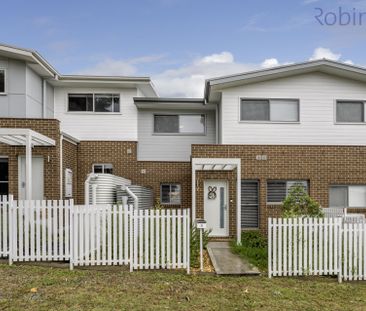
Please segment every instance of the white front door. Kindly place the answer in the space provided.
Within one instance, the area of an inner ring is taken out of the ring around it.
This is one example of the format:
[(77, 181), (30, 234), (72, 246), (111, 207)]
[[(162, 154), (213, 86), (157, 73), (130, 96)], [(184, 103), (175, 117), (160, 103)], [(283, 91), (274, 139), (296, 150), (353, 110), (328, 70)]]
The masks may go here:
[(207, 228), (211, 230), (211, 236), (225, 237), (229, 235), (229, 215), (228, 192), (228, 185), (227, 181), (223, 180), (205, 180), (204, 183), (204, 218), (207, 222)]
[[(38, 157), (34, 156), (32, 159), (32, 200), (44, 200), (44, 162), (43, 157)], [(19, 156), (18, 165), (19, 187), (19, 199), (26, 199), (26, 163), (24, 156)]]

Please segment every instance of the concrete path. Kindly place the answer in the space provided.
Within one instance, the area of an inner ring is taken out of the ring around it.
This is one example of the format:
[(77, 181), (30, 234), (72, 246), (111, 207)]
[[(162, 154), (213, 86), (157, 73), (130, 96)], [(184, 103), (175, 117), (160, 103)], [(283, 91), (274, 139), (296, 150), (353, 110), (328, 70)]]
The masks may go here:
[(210, 258), (215, 269), (216, 274), (221, 275), (259, 275), (260, 271), (246, 260), (231, 252), (229, 242), (209, 242), (207, 248)]

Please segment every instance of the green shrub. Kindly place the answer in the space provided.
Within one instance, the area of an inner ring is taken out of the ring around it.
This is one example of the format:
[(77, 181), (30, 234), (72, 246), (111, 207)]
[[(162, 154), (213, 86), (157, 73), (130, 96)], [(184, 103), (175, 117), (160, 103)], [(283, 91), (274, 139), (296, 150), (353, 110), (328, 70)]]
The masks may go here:
[(302, 185), (296, 185), (290, 188), (289, 193), (283, 202), (282, 209), (283, 207), (283, 216), (288, 218), (293, 217), (305, 216), (316, 217), (323, 217), (323, 213), (321, 209), (320, 204), (312, 198), (309, 195), (305, 189)]
[[(195, 228), (197, 227), (192, 227), (190, 234), (191, 234), (190, 239), (190, 258), (191, 266), (197, 268), (200, 264), (199, 260), (200, 250), (200, 229)], [(203, 249), (206, 249), (209, 239), (209, 235), (211, 231), (212, 230), (203, 230)]]
[(237, 245), (235, 240), (231, 244), (233, 252), (246, 259), (252, 264), (256, 266), (261, 270), (266, 270), (267, 266), (267, 238), (258, 231), (243, 231), (241, 237), (241, 245)]

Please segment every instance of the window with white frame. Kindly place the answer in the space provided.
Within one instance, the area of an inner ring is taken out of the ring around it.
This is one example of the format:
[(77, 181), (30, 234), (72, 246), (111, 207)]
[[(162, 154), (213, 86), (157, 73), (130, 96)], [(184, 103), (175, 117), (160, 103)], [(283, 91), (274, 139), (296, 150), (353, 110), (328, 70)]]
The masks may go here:
[(6, 77), (5, 76), (5, 71), (6, 73), (5, 69), (0, 69), (0, 94), (6, 92), (5, 81)]
[(267, 203), (276, 203), (274, 204), (282, 203), (283, 201), (289, 193), (292, 187), (300, 185), (303, 186), (306, 191), (308, 191), (308, 181), (296, 180), (273, 180), (267, 182)]
[(329, 207), (353, 207), (355, 208), (366, 207), (366, 185), (334, 185), (329, 187)]
[(110, 113), (120, 113), (120, 94), (101, 94), (86, 93), (84, 94), (68, 94), (68, 111), (73, 112), (87, 112)]
[(181, 204), (181, 184), (164, 183), (165, 184), (161, 184), (160, 191), (160, 196), (161, 204), (166, 204), (177, 205)]
[(8, 195), (9, 189), (9, 185), (8, 162), (8, 158), (0, 158), (0, 195)]
[(299, 122), (299, 101), (291, 99), (242, 99), (240, 105), (240, 121), (276, 122)]
[(205, 134), (205, 114), (172, 114), (170, 115), (154, 115), (154, 133), (171, 134)]
[(365, 121), (365, 102), (361, 101), (337, 101), (336, 106), (336, 122), (342, 123), (364, 123)]
[(109, 174), (113, 174), (113, 165), (109, 163), (99, 163), (97, 164), (93, 164), (93, 173), (100, 173)]

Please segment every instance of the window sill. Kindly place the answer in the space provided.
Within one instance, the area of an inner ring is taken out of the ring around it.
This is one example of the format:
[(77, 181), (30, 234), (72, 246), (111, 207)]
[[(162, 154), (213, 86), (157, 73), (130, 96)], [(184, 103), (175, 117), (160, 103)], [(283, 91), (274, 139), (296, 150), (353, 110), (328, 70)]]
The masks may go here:
[(336, 122), (333, 124), (338, 125), (366, 125), (366, 122)]
[(251, 121), (239, 120), (238, 123), (251, 124), (301, 124), (301, 122), (299, 121)]
[(84, 115), (122, 115), (122, 113), (120, 112), (80, 112), (74, 111), (76, 112), (71, 111), (67, 111), (66, 114)]
[(205, 133), (201, 133), (203, 134), (199, 133), (152, 133), (153, 136), (204, 136), (208, 135)]
[(5, 92), (0, 92), (0, 96), (6, 96), (9, 95)]

